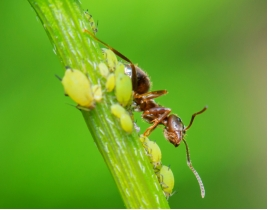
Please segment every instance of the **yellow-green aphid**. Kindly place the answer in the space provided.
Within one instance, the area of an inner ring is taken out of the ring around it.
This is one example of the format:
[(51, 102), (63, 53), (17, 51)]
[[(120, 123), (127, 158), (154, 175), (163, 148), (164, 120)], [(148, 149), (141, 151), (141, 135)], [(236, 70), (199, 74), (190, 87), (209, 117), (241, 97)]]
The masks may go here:
[(173, 191), (174, 185), (174, 177), (173, 173), (169, 167), (163, 165), (160, 170), (159, 175), (159, 181), (165, 195), (167, 199), (174, 194), (171, 192)]
[(142, 134), (140, 136), (140, 140), (144, 147), (145, 147), (147, 142), (149, 141), (148, 137), (147, 137)]
[(88, 13), (88, 11), (87, 9), (84, 13), (91, 26), (92, 30), (94, 33), (95, 35), (98, 31), (98, 27), (97, 29), (98, 26), (98, 22), (96, 25), (93, 18), (91, 14)]
[(92, 91), (94, 96), (95, 101), (100, 102), (102, 99), (102, 93), (101, 86), (99, 85), (95, 85), (92, 87)]
[(115, 85), (115, 76), (112, 72), (107, 78), (106, 85), (107, 92), (110, 92), (114, 89)]
[(159, 147), (156, 143), (157, 142), (151, 141), (147, 141), (145, 144), (145, 150), (146, 150), (154, 169), (156, 172), (160, 170), (162, 163), (161, 165), (161, 160), (162, 156), (161, 151)]
[(99, 66), (100, 74), (103, 76), (101, 77), (107, 78), (107, 77), (109, 74), (109, 70), (106, 64), (102, 62), (100, 64), (99, 62), (98, 68)]
[(119, 74), (125, 74), (125, 65), (120, 62), (118, 62), (118, 63), (115, 70), (115, 77), (118, 77)]
[(89, 79), (81, 71), (69, 68), (67, 68), (61, 82), (62, 82), (65, 92), (69, 97), (79, 105), (83, 107), (92, 108), (94, 107), (94, 98)]
[(108, 67), (111, 70), (109, 71), (114, 71), (118, 63), (118, 62), (117, 58), (113, 51), (109, 50), (111, 49), (102, 48), (103, 56), (104, 54), (104, 59), (106, 60)]
[(124, 114), (128, 112), (120, 105), (118, 104), (113, 104), (111, 107), (111, 111), (113, 115), (114, 115), (118, 118), (119, 118)]
[(126, 132), (131, 133), (133, 129), (133, 123), (131, 118), (129, 114), (121, 105), (117, 104), (113, 104), (111, 107), (111, 111), (113, 115), (114, 115), (121, 120), (120, 121), (121, 126)]
[(117, 99), (120, 104), (124, 107), (130, 103), (132, 99), (132, 84), (131, 80), (127, 75), (119, 73), (117, 77), (116, 75), (115, 88), (115, 94)]
[(127, 113), (123, 113), (120, 118), (121, 127), (127, 132), (130, 133), (133, 131), (133, 123), (131, 118), (129, 114)]

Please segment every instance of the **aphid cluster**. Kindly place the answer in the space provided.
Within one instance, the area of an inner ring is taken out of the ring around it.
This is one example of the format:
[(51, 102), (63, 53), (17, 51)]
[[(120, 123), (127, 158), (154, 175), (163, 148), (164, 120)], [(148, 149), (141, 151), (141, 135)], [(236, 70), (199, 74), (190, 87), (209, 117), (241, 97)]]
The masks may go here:
[(161, 151), (159, 147), (156, 142), (152, 141), (149, 140), (146, 136), (142, 135), (140, 135), (140, 140), (144, 148), (146, 153), (149, 158), (159, 182), (165, 195), (167, 199), (174, 194), (174, 192), (172, 193), (174, 186), (174, 177), (170, 168), (164, 165), (163, 166), (161, 161), (162, 157)]
[[(154, 99), (167, 93), (167, 90), (150, 91), (150, 81), (148, 76), (142, 69), (135, 65), (125, 56), (96, 37), (97, 27), (94, 22), (91, 15), (85, 13), (93, 29), (93, 33), (85, 29), (83, 31), (108, 48), (103, 50), (104, 62), (99, 64), (99, 69), (100, 73), (106, 80), (105, 88), (107, 92), (115, 91), (116, 98), (119, 104), (112, 104), (111, 111), (120, 121), (122, 127), (126, 132), (131, 133), (133, 129), (133, 123), (131, 117), (125, 108), (128, 109), (129, 105), (133, 106), (135, 111), (142, 111), (142, 118), (147, 122), (151, 124), (143, 134), (144, 138), (149, 136), (154, 129), (160, 125), (164, 125), (164, 137), (177, 148), (180, 144), (182, 140), (185, 143), (186, 149), (187, 164), (194, 174), (199, 184), (201, 192), (201, 196), (204, 197), (205, 193), (204, 187), (200, 177), (192, 165), (190, 158), (188, 146), (184, 138), (186, 132), (191, 126), (196, 116), (204, 112), (208, 108), (206, 107), (192, 115), (189, 125), (185, 126), (180, 118), (176, 115), (171, 113), (171, 109), (160, 105), (154, 101)], [(62, 81), (66, 93), (79, 105), (90, 109), (94, 107), (94, 101), (101, 101), (101, 87), (92, 86), (89, 81), (86, 75), (78, 71), (67, 69), (66, 73)], [(152, 164), (156, 173), (158, 173), (158, 178), (164, 191), (168, 197), (172, 194), (172, 190), (174, 185), (174, 178), (171, 170), (167, 167), (163, 167), (161, 163), (161, 152), (156, 143), (151, 143), (149, 140), (142, 143), (149, 156)], [(116, 55), (128, 62), (126, 65), (118, 61)]]

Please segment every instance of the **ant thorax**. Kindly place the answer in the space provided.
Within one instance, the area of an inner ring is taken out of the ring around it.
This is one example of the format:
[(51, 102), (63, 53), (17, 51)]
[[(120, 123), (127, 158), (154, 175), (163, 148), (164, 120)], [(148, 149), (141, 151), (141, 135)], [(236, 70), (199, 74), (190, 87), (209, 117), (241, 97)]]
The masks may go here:
[[(139, 94), (143, 94), (148, 92), (150, 88), (150, 80), (146, 73), (140, 68), (138, 66), (134, 65), (136, 72), (136, 87), (133, 91)], [(132, 73), (133, 69), (132, 69), (130, 64), (126, 64), (125, 67), (125, 74), (132, 78)]]

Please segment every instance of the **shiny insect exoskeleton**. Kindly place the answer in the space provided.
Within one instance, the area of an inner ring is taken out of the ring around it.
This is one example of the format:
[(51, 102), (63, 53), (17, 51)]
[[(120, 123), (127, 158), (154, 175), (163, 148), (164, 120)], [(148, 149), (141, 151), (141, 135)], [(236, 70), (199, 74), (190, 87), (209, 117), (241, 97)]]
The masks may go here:
[(152, 125), (144, 131), (144, 136), (149, 136), (154, 129), (159, 125), (164, 125), (164, 135), (167, 140), (176, 147), (178, 147), (182, 140), (185, 144), (186, 148), (187, 163), (189, 167), (195, 175), (200, 187), (202, 199), (205, 195), (205, 192), (203, 184), (200, 177), (196, 171), (193, 167), (190, 160), (190, 156), (188, 146), (184, 138), (187, 130), (191, 127), (194, 120), (196, 116), (204, 112), (207, 108), (206, 106), (200, 111), (193, 114), (190, 121), (189, 125), (185, 126), (180, 118), (176, 115), (171, 113), (171, 109), (162, 106), (156, 103), (154, 99), (167, 93), (166, 90), (153, 91), (149, 92), (150, 88), (150, 80), (146, 73), (138, 67), (133, 64), (132, 61), (122, 54), (102, 41), (97, 38), (94, 34), (85, 29), (84, 31), (90, 35), (95, 39), (107, 47), (117, 55), (128, 62), (130, 63), (125, 66), (125, 73), (131, 77), (132, 81), (132, 88), (134, 92), (133, 102), (134, 100), (135, 111), (139, 111), (143, 112), (142, 117), (143, 119)]

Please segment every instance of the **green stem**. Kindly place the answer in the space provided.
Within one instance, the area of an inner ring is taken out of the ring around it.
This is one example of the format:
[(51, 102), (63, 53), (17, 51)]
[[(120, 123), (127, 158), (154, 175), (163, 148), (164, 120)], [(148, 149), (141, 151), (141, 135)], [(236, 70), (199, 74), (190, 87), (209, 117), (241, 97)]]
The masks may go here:
[[(169, 208), (168, 204), (149, 161), (139, 140), (137, 133), (128, 134), (121, 129), (119, 120), (112, 116), (110, 109), (111, 104), (116, 103), (114, 93), (105, 93), (101, 103), (97, 103), (95, 108), (91, 111), (81, 111), (89, 129), (116, 183), (125, 204), (127, 208)], [(40, 19), (64, 67), (69, 66), (74, 69), (78, 69), (83, 71), (87, 71), (92, 84), (96, 84), (100, 83), (104, 88), (104, 80), (97, 69), (98, 63), (103, 62), (103, 58), (99, 44), (94, 39), (83, 32), (84, 28), (91, 31), (90, 23), (87, 20), (81, 7), (79, 1), (71, 0), (28, 0)]]

